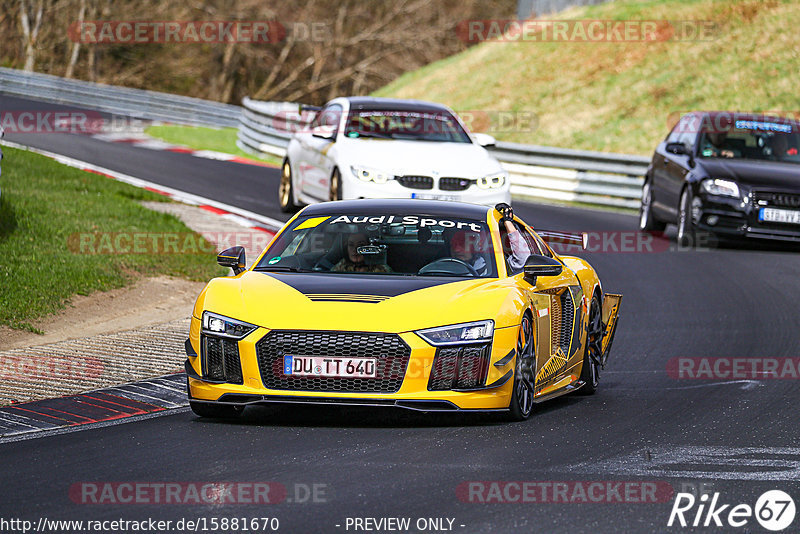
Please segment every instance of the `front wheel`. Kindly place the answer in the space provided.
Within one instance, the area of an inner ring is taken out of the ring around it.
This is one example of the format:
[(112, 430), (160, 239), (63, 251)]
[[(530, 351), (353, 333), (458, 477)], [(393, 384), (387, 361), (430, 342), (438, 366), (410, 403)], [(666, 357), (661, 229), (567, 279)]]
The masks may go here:
[(299, 207), (294, 200), (294, 186), (291, 166), (288, 159), (283, 162), (278, 195), (281, 212), (288, 213), (296, 212)]
[(578, 394), (586, 395), (590, 395), (596, 392), (599, 382), (599, 371), (601, 366), (603, 329), (602, 318), (602, 307), (599, 299), (596, 294), (591, 301), (588, 320), (586, 340), (583, 361), (580, 379), (585, 384), (578, 390)]
[(527, 419), (531, 414), (533, 406), (535, 375), (535, 357), (532, 318), (526, 313), (523, 317), (519, 331), (516, 349), (517, 355), (513, 381), (513, 390), (509, 406), (508, 418), (513, 421), (522, 421)]
[(335, 168), (332, 174), (330, 181), (329, 200), (334, 201), (338, 200), (342, 200), (342, 184), (341, 175), (338, 169), (339, 168)]
[(664, 231), (666, 224), (656, 219), (652, 211), (652, 180), (647, 180), (643, 186), (641, 204), (640, 208), (639, 227), (641, 231)]
[(694, 247), (696, 236), (694, 221), (692, 210), (692, 195), (688, 185), (682, 192), (679, 205), (678, 228), (677, 241), (679, 246), (689, 248)]

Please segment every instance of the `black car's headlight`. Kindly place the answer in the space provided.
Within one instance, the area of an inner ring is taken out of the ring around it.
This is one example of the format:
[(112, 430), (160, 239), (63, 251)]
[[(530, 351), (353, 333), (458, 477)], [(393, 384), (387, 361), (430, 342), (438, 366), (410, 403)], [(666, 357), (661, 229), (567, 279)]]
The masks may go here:
[(471, 343), (484, 343), (492, 339), (494, 324), (492, 320), (480, 321), (433, 328), (421, 330), (414, 332), (430, 344), (436, 346), (441, 346)]
[(712, 195), (733, 197), (738, 199), (740, 196), (740, 190), (738, 186), (734, 181), (721, 179), (706, 179), (701, 182), (701, 188), (707, 193)]
[(257, 329), (257, 326), (241, 321), (210, 312), (204, 310), (202, 318), (202, 332), (208, 334), (235, 339), (242, 339)]

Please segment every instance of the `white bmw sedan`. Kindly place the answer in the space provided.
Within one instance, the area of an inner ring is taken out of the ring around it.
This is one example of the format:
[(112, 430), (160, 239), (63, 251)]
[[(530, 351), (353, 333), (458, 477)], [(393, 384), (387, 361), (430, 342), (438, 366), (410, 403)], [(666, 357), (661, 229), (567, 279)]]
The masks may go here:
[(319, 110), (308, 128), (294, 134), (288, 146), (279, 189), (280, 208), (286, 212), (292, 212), (304, 205), (330, 200), (369, 198), (413, 198), (461, 201), (493, 206), (500, 202), (510, 203), (509, 177), (499, 163), (484, 147), (494, 144), (495, 140), (487, 134), (471, 134), (453, 111), (443, 105), (422, 101), (364, 97), (340, 97), (332, 100)]

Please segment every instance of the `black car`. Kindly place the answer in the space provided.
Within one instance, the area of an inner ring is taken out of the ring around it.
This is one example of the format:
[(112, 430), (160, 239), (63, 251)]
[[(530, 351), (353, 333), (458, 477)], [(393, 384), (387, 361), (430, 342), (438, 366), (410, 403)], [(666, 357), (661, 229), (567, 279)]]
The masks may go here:
[(645, 176), (640, 213), (640, 229), (644, 231), (661, 231), (670, 223), (678, 226), (678, 242), (685, 246), (700, 244), (704, 236), (711, 238), (761, 238), (800, 242), (800, 122), (779, 117), (729, 112), (693, 112), (683, 116), (667, 137), (656, 149)]

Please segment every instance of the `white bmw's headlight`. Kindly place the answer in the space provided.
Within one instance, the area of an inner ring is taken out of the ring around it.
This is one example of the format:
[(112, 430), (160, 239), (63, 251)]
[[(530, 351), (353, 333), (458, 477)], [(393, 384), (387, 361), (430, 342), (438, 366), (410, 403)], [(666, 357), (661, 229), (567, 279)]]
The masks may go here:
[(437, 346), (470, 343), (478, 343), (491, 341), (493, 333), (494, 323), (492, 320), (481, 321), (459, 324), (416, 331), (419, 336), (432, 345)]
[(367, 182), (371, 181), (380, 184), (386, 183), (389, 179), (394, 179), (394, 175), (392, 173), (381, 171), (371, 168), (359, 166), (351, 166), (351, 170), (354, 176), (359, 179)]
[(236, 339), (242, 339), (251, 333), (256, 330), (257, 326), (220, 315), (211, 312), (205, 311), (202, 317), (202, 329), (204, 333)]
[(501, 172), (488, 175), (478, 178), (476, 182), (478, 187), (482, 189), (490, 189), (499, 188), (503, 186), (506, 182), (508, 178), (507, 172), (501, 170)]
[(736, 197), (740, 197), (740, 191), (738, 185), (734, 182), (729, 180), (715, 179), (707, 179), (700, 183), (703, 190), (712, 195)]

